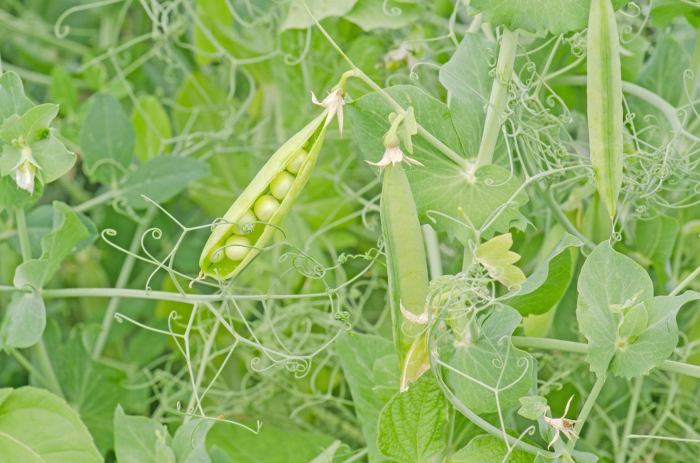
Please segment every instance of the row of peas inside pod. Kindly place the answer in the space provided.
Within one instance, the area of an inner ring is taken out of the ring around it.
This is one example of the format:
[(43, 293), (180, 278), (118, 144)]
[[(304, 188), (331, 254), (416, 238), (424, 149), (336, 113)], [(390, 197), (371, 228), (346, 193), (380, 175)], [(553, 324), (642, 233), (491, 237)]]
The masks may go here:
[(277, 228), (307, 182), (324, 140), (327, 124), (323, 124), (328, 114), (323, 112), (282, 145), (270, 158), (230, 207), (222, 219), (215, 223), (211, 234), (202, 251), (199, 262), (202, 274), (223, 280), (235, 277), (239, 273), (262, 251), (274, 234)]
[(253, 240), (260, 234), (262, 227), (256, 225), (267, 223), (279, 208), (281, 202), (288, 194), (302, 165), (308, 156), (308, 152), (302, 148), (295, 155), (286, 168), (273, 179), (269, 186), (269, 191), (258, 198), (255, 202), (252, 209), (245, 212), (235, 225), (233, 232), (226, 240), (223, 249), (215, 250), (211, 256), (211, 261), (216, 264), (226, 257), (232, 261), (242, 261), (248, 253)]

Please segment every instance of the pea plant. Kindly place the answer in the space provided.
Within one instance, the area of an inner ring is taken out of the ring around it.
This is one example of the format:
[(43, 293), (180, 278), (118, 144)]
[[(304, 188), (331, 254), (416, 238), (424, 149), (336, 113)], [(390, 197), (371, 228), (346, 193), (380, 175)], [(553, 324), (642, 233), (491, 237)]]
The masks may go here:
[(700, 456), (700, 4), (694, 0), (333, 0), (191, 0), (141, 1), (5, 0), (0, 15), (0, 462), (93, 463), (351, 463), (590, 463), (695, 462)]

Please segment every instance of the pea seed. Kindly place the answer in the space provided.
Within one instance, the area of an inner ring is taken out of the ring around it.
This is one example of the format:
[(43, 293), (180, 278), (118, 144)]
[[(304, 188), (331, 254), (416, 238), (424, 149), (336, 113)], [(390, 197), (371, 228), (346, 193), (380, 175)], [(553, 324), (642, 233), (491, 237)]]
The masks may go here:
[(242, 235), (252, 232), (253, 225), (256, 220), (256, 216), (254, 215), (252, 211), (248, 210), (236, 221), (235, 232)]
[(250, 241), (246, 237), (238, 235), (232, 235), (226, 242), (225, 252), (227, 257), (231, 260), (236, 261), (242, 260), (248, 253), (250, 249)]
[(308, 155), (307, 151), (303, 149), (300, 149), (289, 162), (287, 166), (287, 170), (293, 174), (297, 174), (301, 168), (304, 162)]
[(254, 205), (254, 212), (258, 219), (264, 222), (268, 221), (274, 214), (277, 210), (279, 206), (279, 202), (272, 196), (268, 195), (263, 195), (257, 199)]
[(270, 183), (270, 190), (273, 196), (281, 201), (285, 197), (290, 190), (295, 179), (295, 176), (287, 172), (282, 172)]

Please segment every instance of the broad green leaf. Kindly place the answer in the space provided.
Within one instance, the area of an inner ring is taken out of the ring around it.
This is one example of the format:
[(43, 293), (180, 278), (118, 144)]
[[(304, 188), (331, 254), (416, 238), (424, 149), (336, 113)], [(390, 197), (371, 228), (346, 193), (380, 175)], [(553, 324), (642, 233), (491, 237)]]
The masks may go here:
[(81, 152), (84, 162), (84, 169), (90, 178), (107, 184), (122, 177), (133, 158), (134, 138), (134, 132), (128, 117), (117, 100), (111, 94), (101, 93), (94, 96), (86, 115), (80, 134), (80, 144)]
[(501, 410), (505, 411), (518, 403), (518, 399), (526, 394), (535, 384), (535, 360), (530, 354), (514, 347), (509, 339), (522, 318), (513, 308), (501, 306), (494, 309), (482, 323), (477, 339), (466, 341), (457, 346), (453, 355), (449, 362), (450, 368), (447, 377), (448, 383), (458, 398), (475, 413), (494, 413), (498, 410), (497, 395)]
[(45, 137), (48, 128), (58, 113), (58, 106), (54, 104), (46, 104), (36, 105), (21, 115), (13, 115), (5, 119), (0, 126), (0, 139), (8, 144), (12, 144), (15, 139), (23, 138), (29, 144)]
[(533, 420), (537, 420), (544, 415), (547, 409), (547, 399), (541, 396), (526, 396), (518, 398), (521, 406), (519, 407), (518, 414), (526, 418)]
[(504, 298), (504, 303), (514, 308), (524, 316), (534, 314), (541, 314), (550, 310), (563, 296), (572, 278), (574, 269), (574, 258), (572, 254), (572, 248), (582, 246), (580, 240), (572, 235), (565, 233), (546, 258), (539, 263), (533, 272), (521, 286), (520, 288), (507, 294)]
[[(464, 166), (459, 166), (418, 136), (414, 138), (414, 157), (423, 163), (425, 167), (412, 167), (406, 170), (422, 223), (428, 223), (430, 212), (442, 213), (454, 219), (450, 220), (436, 214), (430, 216), (436, 219), (435, 228), (463, 240), (468, 230), (463, 223), (467, 220), (480, 229), (488, 223), (488, 227), (482, 231), (482, 237), (487, 238), (498, 232), (506, 232), (513, 224), (521, 225), (525, 222), (518, 208), (528, 200), (524, 193), (516, 194), (521, 182), (508, 170), (495, 165), (485, 165), (471, 175), (465, 175)], [(442, 103), (415, 87), (407, 86), (398, 86), (387, 89), (390, 94), (405, 107), (411, 105), (414, 109), (417, 122), (448, 146), (460, 153), (464, 151), (448, 108)], [(366, 160), (377, 161), (383, 152), (383, 136), (389, 126), (386, 118), (391, 110), (377, 94), (372, 93), (355, 101), (349, 108), (354, 140)], [(460, 133), (471, 134), (460, 121)]]
[(129, 392), (124, 386), (126, 378), (123, 372), (93, 359), (83, 340), (84, 331), (73, 329), (67, 339), (63, 339), (57, 323), (51, 323), (47, 329), (44, 337), (51, 366), (56, 375), (64, 397), (71, 406), (77, 412), (94, 437), (98, 449), (105, 454), (113, 447), (113, 418), (115, 409), (120, 402), (125, 405)]
[(508, 454), (508, 448), (502, 439), (488, 434), (483, 434), (473, 438), (467, 445), (451, 456), (447, 463), (532, 463), (536, 460), (534, 456), (516, 448)]
[(149, 160), (142, 164), (134, 171), (128, 174), (119, 188), (130, 205), (137, 209), (145, 208), (149, 203), (141, 197), (142, 194), (159, 203), (169, 200), (187, 187), (188, 183), (207, 175), (209, 170), (206, 164), (198, 159), (177, 157), (163, 156)]
[(652, 25), (662, 30), (668, 26), (674, 19), (680, 16), (684, 16), (693, 27), (697, 27), (700, 23), (700, 10), (695, 3), (675, 0), (655, 0), (651, 6), (650, 20)]
[[(335, 0), (331, 2), (324, 0), (292, 0), (289, 5), (287, 16), (282, 25), (282, 29), (304, 29), (314, 25), (314, 17), (318, 21), (330, 17), (335, 17), (344, 15), (351, 10), (358, 0)], [(313, 19), (305, 7), (306, 4), (313, 17)]]
[(371, 31), (377, 29), (396, 29), (408, 26), (413, 22), (419, 19), (423, 9), (422, 5), (418, 2), (402, 0), (357, 0), (356, 4), (348, 13), (344, 15), (344, 19), (353, 22), (366, 31)]
[(428, 461), (430, 457), (442, 451), (447, 443), (448, 403), (433, 375), (425, 374), (411, 384), (407, 391), (397, 393), (384, 407), (379, 418), (379, 431), (377, 442), (380, 451), (386, 456), (400, 462), (405, 463), (413, 462), (420, 463)]
[(41, 289), (59, 269), (63, 260), (75, 251), (76, 246), (91, 235), (79, 216), (68, 206), (59, 202), (54, 202), (53, 228), (51, 232), (42, 238), (42, 254), (40, 258), (30, 260), (17, 267), (14, 279), (14, 285), (18, 288), (30, 286), (36, 289)]
[[(484, 21), (499, 25), (503, 24), (512, 30), (522, 29), (535, 33), (548, 31), (555, 34), (584, 29), (587, 24), (590, 0), (473, 0), (468, 4), (484, 14)], [(613, 0), (613, 4), (616, 9), (626, 4), (628, 0)]]
[[(646, 374), (671, 356), (678, 343), (679, 335), (676, 317), (681, 306), (691, 301), (700, 299), (700, 293), (690, 291), (678, 296), (657, 296), (643, 303), (644, 311), (638, 310), (632, 313), (643, 313), (643, 319), (639, 320), (640, 315), (636, 316), (634, 322), (630, 323), (626, 333), (621, 333), (620, 336), (629, 335), (629, 340), (623, 345), (615, 345), (615, 354), (611, 362), (610, 371), (616, 375), (629, 378)], [(639, 325), (643, 321), (647, 323), (642, 329)]]
[(4, 346), (12, 348), (27, 348), (33, 346), (40, 340), (46, 325), (46, 311), (44, 303), (40, 295), (34, 292), (17, 295), (7, 307), (0, 331), (0, 347)]
[(307, 462), (312, 460), (331, 445), (336, 439), (331, 436), (319, 433), (277, 428), (271, 423), (264, 423), (258, 434), (253, 433), (238, 426), (224, 423), (216, 424), (209, 432), (207, 438), (207, 445), (211, 447), (215, 446), (234, 463), (288, 463)]
[(687, 292), (679, 296), (654, 296), (651, 280), (644, 269), (631, 259), (615, 251), (606, 242), (597, 246), (584, 263), (579, 278), (577, 316), (581, 333), (585, 336), (589, 344), (588, 360), (592, 371), (601, 376), (608, 370), (619, 376), (633, 377), (645, 374), (670, 356), (678, 341), (678, 330), (675, 316), (682, 305), (699, 297), (699, 293)]
[(21, 80), (17, 74), (13, 72), (5, 72), (0, 77), (0, 119), (4, 119), (12, 115), (25, 113), (32, 105), (31, 101), (25, 96), (23, 85)]
[(653, 288), (651, 280), (645, 270), (631, 259), (613, 250), (607, 241), (597, 246), (588, 257), (582, 267), (578, 282), (578, 294), (577, 315), (580, 331), (588, 340), (590, 350), (588, 360), (592, 371), (599, 375), (604, 374), (615, 353), (616, 332), (620, 316), (611, 310), (611, 306), (632, 306), (653, 298)]
[(514, 263), (520, 260), (520, 255), (510, 250), (513, 244), (512, 235), (508, 232), (507, 234), (499, 235), (477, 246), (475, 253), (475, 260), (485, 268), (491, 277), (497, 280), (509, 289), (519, 289), (521, 285), (526, 279), (524, 273)]
[(115, 454), (119, 463), (175, 463), (176, 459), (170, 447), (170, 436), (166, 427), (147, 417), (126, 415), (119, 405), (114, 414), (114, 432)]
[(398, 359), (391, 341), (377, 336), (364, 334), (354, 334), (340, 337), (335, 345), (345, 377), (351, 390), (355, 410), (360, 422), (360, 426), (368, 448), (370, 461), (380, 461), (381, 457), (376, 443), (378, 431), (377, 424), (380, 413), (385, 404), (399, 388), (399, 378), (400, 374)]
[(131, 122), (134, 128), (135, 134), (135, 153), (142, 160), (147, 160), (163, 153), (166, 147), (166, 140), (172, 136), (172, 131), (168, 115), (156, 97), (152, 96), (146, 96), (138, 99), (134, 105), (131, 116)]
[(175, 455), (177, 463), (212, 463), (206, 448), (206, 438), (209, 431), (213, 425), (214, 421), (206, 419), (195, 418), (180, 426), (175, 433), (172, 440), (172, 449)]
[[(450, 112), (459, 136), (467, 158), (473, 158), (477, 155), (483, 129), (485, 114), (485, 107), (489, 99), (493, 77), (491, 73), (492, 66), (491, 61), (496, 54), (495, 45), (480, 34), (465, 34), (458, 47), (448, 61), (440, 67), (439, 76), (440, 82), (448, 92)], [(503, 151), (502, 146), (497, 146), (497, 158), (499, 150)]]
[(47, 391), (31, 387), (25, 387), (17, 389), (0, 389), (0, 461), (11, 463), (99, 463), (104, 461), (94, 445), (92, 438), (76, 412), (63, 400)]

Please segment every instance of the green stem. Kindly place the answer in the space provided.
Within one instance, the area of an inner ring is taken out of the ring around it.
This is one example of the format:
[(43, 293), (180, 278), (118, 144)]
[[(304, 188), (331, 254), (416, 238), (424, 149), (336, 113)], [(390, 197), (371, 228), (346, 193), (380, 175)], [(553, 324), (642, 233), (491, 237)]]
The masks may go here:
[(605, 383), (608, 374), (604, 374), (598, 377), (577, 418), (574, 428), (574, 438), (567, 443), (566, 449), (566, 453), (571, 454), (575, 446), (576, 442), (595, 403)]
[(442, 264), (437, 233), (430, 225), (425, 224), (421, 226), (425, 243), (431, 281), (441, 276), (442, 276)]
[(699, 266), (692, 272), (672, 290), (669, 294), (670, 296), (674, 296), (678, 294), (690, 284), (700, 273), (700, 266)]
[[(43, 338), (42, 337), (34, 347), (35, 358), (37, 362), (39, 370), (41, 371), (41, 376), (44, 380), (44, 385), (52, 392), (60, 396), (64, 396), (61, 387), (50, 361)], [(17, 232), (20, 245), (20, 250), (24, 263), (32, 259), (31, 250), (27, 225), (25, 211), (21, 208), (16, 209)]]
[(20, 247), (20, 251), (22, 259), (25, 262), (31, 259), (31, 250), (28, 233), (26, 218), (24, 210), (21, 208), (16, 208), (16, 214), (17, 230), (19, 241)]
[(504, 114), (508, 98), (508, 89), (513, 71), (518, 41), (518, 33), (504, 28), (501, 41), (498, 59), (496, 66), (496, 73), (494, 77), (482, 135), (476, 162), (477, 167), (491, 163), (501, 129)]
[(623, 463), (626, 461), (626, 457), (629, 444), (629, 435), (631, 434), (636, 416), (643, 382), (643, 377), (639, 377), (634, 379), (634, 386), (628, 410), (622, 435), (622, 442), (620, 451), (616, 454), (615, 463)]
[[(589, 352), (588, 344), (556, 339), (520, 336), (512, 336), (512, 342), (516, 347), (558, 351), (585, 354)], [(680, 374), (695, 378), (700, 378), (700, 366), (669, 360), (664, 360), (657, 368), (668, 372)]]

